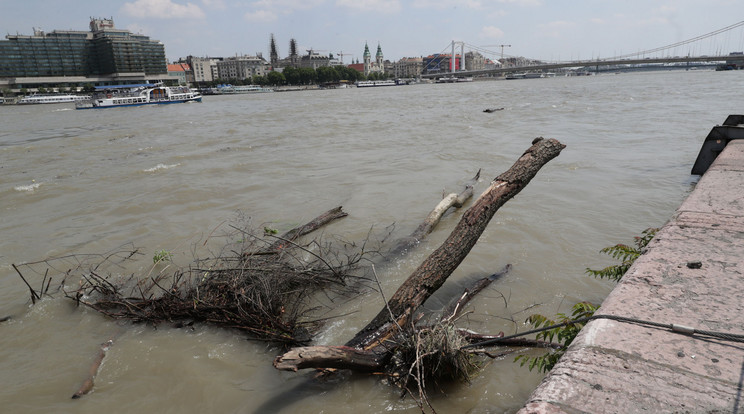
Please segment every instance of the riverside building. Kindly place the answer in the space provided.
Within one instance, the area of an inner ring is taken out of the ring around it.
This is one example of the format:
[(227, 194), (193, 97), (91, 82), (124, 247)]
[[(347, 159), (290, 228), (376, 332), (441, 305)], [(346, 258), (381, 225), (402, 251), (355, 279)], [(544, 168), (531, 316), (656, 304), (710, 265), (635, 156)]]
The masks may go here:
[(244, 56), (228, 57), (216, 62), (218, 79), (226, 80), (249, 79), (255, 76), (266, 76), (270, 70), (270, 64), (261, 56), (249, 56)]
[(55, 30), (50, 33), (46, 33), (39, 29), (34, 29), (34, 35), (7, 35), (5, 40), (0, 40), (0, 88), (16, 89), (60, 86), (79, 87), (85, 84), (106, 85), (161, 81), (167, 81), (168, 77), (164, 45), (160, 42), (140, 34), (134, 34), (129, 31), (115, 28), (113, 19), (90, 19), (90, 31), (65, 31)]

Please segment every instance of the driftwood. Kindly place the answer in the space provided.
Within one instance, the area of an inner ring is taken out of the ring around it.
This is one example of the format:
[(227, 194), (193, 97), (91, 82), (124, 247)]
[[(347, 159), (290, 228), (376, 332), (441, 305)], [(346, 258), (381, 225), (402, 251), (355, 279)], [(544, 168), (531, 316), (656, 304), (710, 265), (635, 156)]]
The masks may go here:
[(464, 290), (463, 294), (455, 300), (446, 308), (441, 320), (444, 322), (452, 321), (458, 317), (463, 309), (475, 296), (477, 294), (486, 288), (495, 280), (502, 277), (511, 270), (512, 264), (507, 264), (502, 270), (487, 277), (478, 280), (470, 287)]
[[(365, 348), (378, 346), (395, 331), (397, 326), (406, 326), (419, 306), (434, 293), (465, 258), (475, 244), (498, 209), (523, 189), (546, 163), (556, 157), (565, 146), (556, 140), (536, 139), (534, 143), (515, 163), (509, 170), (494, 179), (491, 184), (466, 212), (450, 235), (409, 277), (390, 299), (384, 309), (346, 345)], [(396, 316), (395, 323), (390, 323), (390, 313)]]
[(101, 344), (101, 346), (94, 360), (89, 369), (88, 376), (83, 382), (76, 393), (70, 398), (74, 399), (78, 399), (92, 391), (94, 384), (94, 380), (97, 375), (104, 358), (105, 358), (107, 352), (113, 344), (114, 340), (113, 338)]
[[(465, 258), (485, 229), (490, 220), (501, 206), (521, 191), (545, 164), (557, 156), (565, 146), (556, 140), (538, 138), (533, 141), (533, 145), (521, 156), (509, 170), (495, 178), (489, 187), (464, 214), (460, 221), (445, 242), (430, 255), (408, 278), (388, 301), (385, 307), (362, 329), (351, 340), (346, 343), (346, 347), (372, 351), (382, 358), (389, 356), (394, 345), (391, 340), (401, 329), (412, 325), (415, 312), (446, 280), (449, 276)], [(274, 366), (284, 370), (295, 370), (308, 367), (326, 367), (321, 359), (313, 357), (312, 362), (303, 362), (304, 348), (298, 348), (279, 356), (274, 360)], [(319, 354), (314, 351), (311, 355), (315, 356)], [(330, 359), (326, 363), (333, 363)]]
[[(14, 263), (12, 266), (17, 273), (21, 278), (28, 288), (29, 288), (31, 296), (32, 304), (36, 304), (36, 300), (40, 300), (41, 298), (40, 294), (35, 291), (28, 282)], [(42, 287), (43, 289), (43, 285), (42, 283)]]
[(475, 176), (466, 184), (465, 188), (460, 194), (452, 193), (446, 195), (428, 215), (420, 225), (407, 237), (399, 239), (391, 250), (392, 256), (396, 256), (416, 245), (424, 239), (438, 224), (445, 213), (451, 208), (461, 208), (473, 195), (473, 184), (479, 180), (481, 170), (479, 169)]
[(311, 346), (307, 347), (295, 348), (284, 354), (281, 360), (275, 362), (274, 365), (278, 370), (287, 370), (296, 371), (300, 369), (311, 368), (332, 368), (351, 369), (357, 371), (376, 371), (382, 369), (384, 361), (373, 352), (344, 346)]
[[(346, 215), (339, 207), (320, 215), (310, 222), (279, 237), (267, 234), (262, 237), (254, 233), (254, 229), (232, 227), (239, 232), (230, 236), (238, 239), (213, 258), (197, 260), (187, 269), (178, 269), (169, 279), (164, 272), (149, 281), (143, 279), (132, 286), (132, 281), (111, 283), (105, 275), (91, 270), (82, 275), (83, 281), (78, 289), (64, 294), (79, 305), (87, 306), (109, 317), (153, 324), (166, 323), (182, 326), (204, 323), (242, 331), (253, 339), (293, 345), (305, 344), (311, 340), (312, 332), (323, 320), (310, 320), (307, 316), (314, 308), (309, 305), (313, 293), (323, 290), (341, 295), (350, 295), (357, 292), (357, 288), (346, 283), (367, 253), (356, 246), (347, 246), (341, 251), (317, 239), (304, 246), (293, 240)], [(126, 283), (132, 287), (125, 292)], [(275, 243), (276, 238), (280, 240), (281, 246)], [(275, 246), (268, 251), (265, 246)], [(267, 237), (275, 238), (268, 242)]]
[(292, 229), (279, 236), (276, 241), (262, 251), (253, 253), (245, 253), (248, 254), (271, 254), (278, 253), (282, 248), (287, 246), (289, 242), (293, 242), (300, 237), (310, 233), (331, 222), (337, 219), (345, 217), (349, 214), (343, 211), (341, 205), (324, 213), (307, 223), (301, 226)]
[[(312, 368), (319, 369), (346, 369), (361, 372), (373, 372), (382, 371), (385, 367), (386, 355), (382, 355), (374, 350), (366, 350), (343, 346), (309, 346), (305, 347), (294, 348), (277, 358), (273, 364), (276, 369), (287, 371), (295, 371)], [(499, 342), (498, 346), (560, 349), (563, 345), (552, 342), (522, 338), (511, 338)], [(484, 335), (465, 329), (456, 329), (457, 334), (467, 342), (472, 344), (503, 337), (505, 333), (501, 332), (497, 335)], [(480, 348), (467, 351), (473, 353), (485, 353)]]
[[(380, 371), (384, 369), (385, 357), (374, 350), (367, 350), (344, 346), (310, 346), (308, 347), (294, 348), (277, 359), (274, 365), (278, 370), (298, 371), (299, 369), (314, 368), (348, 369), (360, 372), (369, 372)], [(470, 300), (496, 280), (507, 274), (512, 266), (507, 264), (503, 269), (487, 277), (476, 280), (472, 285), (464, 289), (463, 293), (444, 309), (441, 320), (443, 322), (450, 322), (458, 317)], [(561, 348), (561, 344), (544, 341), (519, 338), (513, 338), (499, 342), (498, 346), (545, 348)], [(456, 329), (457, 334), (470, 344), (482, 342), (486, 340), (499, 338), (504, 336), (503, 331), (496, 335), (485, 335), (466, 329)], [(481, 349), (472, 349), (471, 353), (486, 353)]]

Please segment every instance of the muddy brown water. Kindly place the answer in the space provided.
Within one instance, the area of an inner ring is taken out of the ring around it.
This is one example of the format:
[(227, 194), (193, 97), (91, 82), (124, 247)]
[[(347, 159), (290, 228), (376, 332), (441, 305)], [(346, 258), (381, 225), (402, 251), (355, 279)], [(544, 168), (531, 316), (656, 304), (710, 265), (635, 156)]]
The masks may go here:
[[(728, 115), (741, 112), (744, 72), (675, 71), (593, 76), (209, 97), (199, 104), (78, 111), (70, 105), (0, 106), (0, 316), (13, 315), (11, 320), (0, 323), (0, 402), (7, 413), (192, 412), (380, 413), (384, 412), (419, 413), (415, 403), (376, 378), (354, 375), (326, 385), (307, 384), (307, 374), (274, 371), (270, 361), (281, 351), (272, 345), (247, 341), (240, 334), (201, 326), (191, 330), (115, 323), (60, 296), (31, 306), (27, 289), (10, 265), (51, 257), (104, 253), (134, 245), (144, 254), (118, 272), (146, 275), (152, 270), (152, 255), (163, 249), (173, 252), (173, 267), (188, 265), (194, 254), (208, 254), (219, 238), (206, 239), (242, 213), (254, 222), (286, 230), (340, 204), (350, 215), (324, 231), (361, 241), (371, 229), (395, 224), (395, 236), (409, 234), (446, 192), (455, 192), (481, 168), (483, 179), (474, 188), (477, 197), (489, 181), (508, 168), (537, 136), (556, 138), (568, 146), (514, 199), (501, 208), (469, 256), (442, 289), (442, 298), (457, 292), (467, 281), (493, 273), (511, 262), (514, 270), (477, 297), (462, 323), (484, 333), (525, 329), (528, 314), (566, 312), (577, 300), (602, 301), (614, 284), (584, 276), (584, 269), (613, 263), (597, 250), (619, 242), (630, 243), (643, 229), (664, 224), (695, 183), (689, 172), (705, 135)], [(490, 362), (467, 384), (445, 386), (431, 401), (440, 413), (479, 413), (512, 412), (519, 408), (543, 376), (514, 363), (512, 356)], [(342, 344), (382, 307), (380, 295), (370, 292), (337, 304), (337, 316), (316, 336), (316, 344)], [(448, 234), (460, 215), (450, 213), (425, 243), (412, 254), (384, 269), (379, 276), (387, 296)], [(92, 393), (78, 400), (69, 399), (83, 380), (102, 342), (117, 337), (103, 362)], [(484, 114), (496, 106), (505, 110)], [(28, 277), (38, 286), (41, 277)]]

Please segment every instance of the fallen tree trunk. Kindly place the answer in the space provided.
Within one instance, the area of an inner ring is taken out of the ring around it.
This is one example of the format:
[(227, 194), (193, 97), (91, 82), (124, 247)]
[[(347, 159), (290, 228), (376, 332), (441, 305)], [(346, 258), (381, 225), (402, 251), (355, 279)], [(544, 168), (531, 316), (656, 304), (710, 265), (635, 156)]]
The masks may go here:
[(466, 184), (465, 188), (460, 194), (452, 193), (444, 197), (417, 228), (407, 237), (399, 239), (396, 244), (391, 250), (392, 256), (396, 256), (407, 250), (421, 241), (437, 226), (443, 216), (451, 207), (460, 208), (473, 196), (473, 184), (477, 182), (480, 177), (480, 169), (475, 176)]
[[(522, 190), (545, 164), (557, 156), (565, 146), (556, 140), (537, 138), (511, 168), (494, 179), (490, 186), (466, 212), (445, 242), (430, 255), (408, 278), (399, 288), (375, 318), (346, 343), (346, 347), (361, 349), (371, 351), (380, 358), (388, 357), (391, 349), (386, 344), (401, 328), (409, 326), (416, 311), (445, 281), (464, 259), (473, 247), (498, 209)], [(305, 364), (302, 357), (304, 348), (291, 350), (275, 359), (274, 366), (286, 370), (294, 370), (307, 367), (326, 367), (321, 359), (313, 358), (313, 364)]]
[[(349, 369), (360, 372), (372, 372), (384, 370), (385, 357), (372, 350), (366, 350), (345, 346), (310, 346), (306, 347), (294, 348), (277, 359), (274, 365), (278, 370), (298, 371), (299, 369), (316, 368)], [(462, 310), (472, 298), (487, 287), (495, 280), (505, 275), (511, 268), (510, 264), (499, 271), (487, 277), (478, 279), (448, 306), (444, 309), (441, 320), (446, 323), (452, 321), (461, 314)], [(499, 342), (496, 346), (520, 346), (542, 348), (560, 348), (562, 344), (519, 338), (513, 338)], [(491, 339), (499, 338), (504, 336), (503, 331), (496, 335), (485, 335), (465, 329), (457, 329), (457, 333), (469, 343), (476, 343)], [(472, 350), (473, 353), (482, 353), (482, 350)]]
[[(536, 139), (533, 144), (515, 163), (509, 170), (495, 178), (490, 185), (466, 212), (448, 238), (414, 271), (389, 300), (386, 307), (379, 312), (376, 317), (345, 345), (364, 348), (379, 346), (394, 333), (398, 326), (406, 326), (419, 306), (438, 289), (465, 258), (475, 244), (498, 209), (509, 200), (518, 194), (534, 177), (542, 166), (557, 156), (565, 146), (554, 139)], [(390, 321), (390, 313), (395, 316), (395, 324)]]
[(280, 360), (275, 361), (274, 367), (280, 370), (287, 370), (296, 371), (300, 369), (311, 368), (327, 368), (350, 369), (357, 371), (375, 371), (380, 370), (383, 366), (383, 360), (373, 352), (344, 346), (311, 346), (305, 347), (295, 348), (281, 356)]

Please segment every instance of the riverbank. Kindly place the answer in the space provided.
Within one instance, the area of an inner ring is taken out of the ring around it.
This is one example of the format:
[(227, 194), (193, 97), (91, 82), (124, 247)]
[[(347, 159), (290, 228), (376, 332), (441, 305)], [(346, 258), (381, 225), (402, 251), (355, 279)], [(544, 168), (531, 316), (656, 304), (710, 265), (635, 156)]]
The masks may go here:
[(744, 203), (744, 140), (732, 140), (725, 148), (672, 218), (656, 235), (645, 254), (639, 258), (604, 302), (597, 314), (619, 316), (696, 329), (693, 335), (660, 328), (606, 319), (592, 320), (580, 333), (560, 361), (535, 390), (519, 413), (655, 413), (744, 412), (744, 343), (701, 335), (700, 330), (744, 335)]

